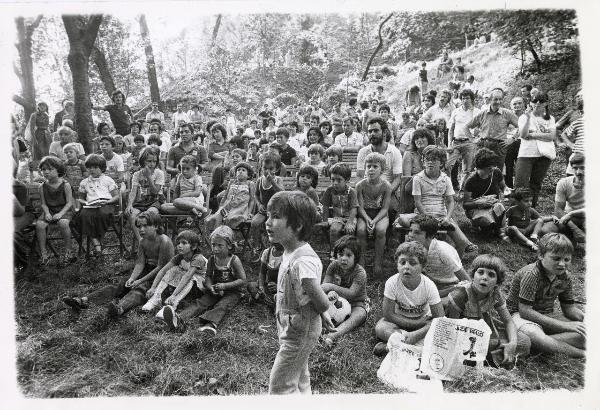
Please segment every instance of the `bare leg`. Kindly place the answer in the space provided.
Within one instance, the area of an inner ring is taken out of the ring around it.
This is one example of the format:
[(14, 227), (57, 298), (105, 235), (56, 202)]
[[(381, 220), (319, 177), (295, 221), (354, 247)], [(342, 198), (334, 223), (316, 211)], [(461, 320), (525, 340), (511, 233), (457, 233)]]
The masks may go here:
[[(572, 345), (561, 339), (565, 338), (564, 334), (558, 334), (550, 336), (545, 334), (541, 328), (532, 325), (530, 326), (523, 326), (519, 329), (530, 337), (532, 347), (540, 351), (548, 353), (562, 353), (575, 358), (583, 358), (585, 355), (585, 351)], [(566, 337), (570, 339), (570, 335)]]
[(336, 332), (331, 333), (328, 337), (333, 340), (339, 339), (344, 335), (355, 329), (364, 323), (365, 323), (367, 316), (365, 309), (357, 306), (352, 308), (351, 311), (350, 317), (343, 322), (337, 327)]
[(386, 238), (386, 234), (389, 223), (388, 217), (385, 217), (376, 223), (375, 230), (375, 250), (374, 267), (373, 272), (375, 276), (382, 275), (383, 256), (385, 249)]
[(66, 219), (62, 219), (58, 221), (58, 225), (65, 242), (65, 248), (68, 253), (70, 253), (72, 244), (71, 232), (69, 224), (69, 220)]
[(357, 237), (358, 237), (361, 249), (361, 255), (359, 263), (360, 265), (365, 266), (365, 256), (367, 249), (367, 236), (366, 225), (365, 221), (360, 217), (357, 221)]
[(566, 343), (576, 348), (580, 349), (585, 350), (585, 338), (579, 334), (575, 332), (567, 332), (551, 335), (549, 336), (557, 340)]
[(39, 247), (42, 256), (45, 256), (47, 253), (46, 245), (47, 231), (48, 224), (46, 222), (38, 220), (36, 224), (36, 234)]

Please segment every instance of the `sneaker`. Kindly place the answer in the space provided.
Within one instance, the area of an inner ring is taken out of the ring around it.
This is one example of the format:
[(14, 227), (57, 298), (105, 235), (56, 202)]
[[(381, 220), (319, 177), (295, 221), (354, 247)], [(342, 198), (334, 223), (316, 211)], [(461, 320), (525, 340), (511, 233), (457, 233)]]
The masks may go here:
[(167, 325), (170, 330), (175, 332), (178, 328), (179, 323), (178, 316), (174, 311), (172, 307), (168, 305), (161, 309), (162, 313), (162, 318)]
[(153, 298), (152, 298), (146, 302), (142, 307), (141, 310), (145, 312), (149, 312), (156, 308), (160, 307), (160, 302)]
[(63, 299), (62, 297), (62, 302), (71, 308), (76, 311), (78, 311), (82, 309), (88, 308), (90, 306), (88, 304), (83, 302), (80, 298), (76, 297), (64, 297)]
[(465, 253), (478, 253), (478, 246), (472, 243), (469, 243), (465, 248)]
[(209, 322), (210, 323), (204, 324), (206, 325), (201, 326), (199, 330), (202, 332), (212, 332), (215, 336), (217, 332), (216, 327), (214, 324)]
[(381, 357), (387, 355), (388, 351), (386, 342), (378, 342), (375, 346), (373, 350), (373, 354), (376, 356)]
[(107, 309), (107, 315), (109, 319), (116, 319), (124, 313), (123, 308), (118, 305), (114, 302), (112, 302), (108, 304)]

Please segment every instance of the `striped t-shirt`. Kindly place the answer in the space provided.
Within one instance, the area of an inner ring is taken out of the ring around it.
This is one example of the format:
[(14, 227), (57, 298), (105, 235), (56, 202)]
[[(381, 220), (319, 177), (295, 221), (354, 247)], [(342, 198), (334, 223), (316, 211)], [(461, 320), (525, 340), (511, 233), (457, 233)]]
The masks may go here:
[(584, 129), (583, 116), (573, 122), (564, 132), (565, 132), (566, 137), (574, 143), (573, 153), (584, 153)]

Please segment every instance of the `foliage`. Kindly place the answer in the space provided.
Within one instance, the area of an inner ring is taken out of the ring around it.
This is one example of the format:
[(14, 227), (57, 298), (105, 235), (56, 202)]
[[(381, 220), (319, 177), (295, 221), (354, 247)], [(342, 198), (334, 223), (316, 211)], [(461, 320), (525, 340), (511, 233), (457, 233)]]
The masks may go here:
[(284, 92), (280, 94), (279, 94), (275, 97), (275, 101), (277, 102), (280, 107), (286, 107), (290, 105), (295, 105), (300, 103), (301, 101), (296, 94), (295, 94), (288, 92)]

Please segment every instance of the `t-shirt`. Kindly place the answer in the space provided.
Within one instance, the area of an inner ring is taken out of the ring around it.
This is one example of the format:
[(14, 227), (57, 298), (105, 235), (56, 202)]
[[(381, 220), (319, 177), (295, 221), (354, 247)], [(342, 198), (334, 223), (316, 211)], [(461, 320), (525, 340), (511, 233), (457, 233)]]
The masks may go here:
[(447, 125), (449, 130), (454, 123), (454, 139), (463, 139), (468, 138), (464, 132), (464, 128), (473, 118), (479, 111), (475, 108), (471, 108), (470, 110), (466, 110), (463, 108), (459, 108), (452, 111), (448, 125)]
[(455, 272), (462, 269), (462, 263), (456, 249), (446, 242), (433, 239), (432, 240), (428, 250), (427, 261), (425, 269), (425, 274), (437, 285), (435, 286), (457, 283), (459, 279), (455, 276)]
[(574, 184), (575, 176), (569, 176), (559, 180), (556, 187), (555, 202), (566, 202), (565, 211), (569, 212), (573, 210), (581, 209), (585, 207), (585, 196), (583, 183), (577, 186)]
[(343, 270), (341, 266), (337, 260), (333, 260), (327, 268), (326, 275), (333, 279), (332, 284), (349, 289), (354, 283), (358, 284), (360, 289), (358, 294), (353, 298), (347, 300), (351, 304), (359, 302), (363, 302), (367, 300), (366, 286), (367, 276), (365, 269), (356, 262), (353, 269), (347, 272)]
[(181, 124), (185, 123), (189, 123), (190, 121), (188, 114), (184, 112), (175, 112), (172, 114), (172, 118), (173, 124), (175, 128)]
[(452, 114), (454, 110), (453, 104), (447, 103), (444, 107), (440, 107), (437, 103), (432, 106), (425, 112), (421, 118), (429, 122), (433, 122), (439, 119), (444, 119), (446, 123), (446, 126), (448, 126)]
[(179, 195), (183, 194), (197, 191), (201, 189), (202, 183), (202, 178), (197, 174), (188, 179), (182, 174), (178, 174), (176, 185), (179, 189)]
[[(302, 279), (314, 279), (320, 284), (323, 266), (320, 259), (308, 243), (289, 253), (284, 250), (281, 263), (279, 270), (280, 274), (289, 270), (290, 279), (299, 305), (303, 306), (310, 302), (310, 299), (302, 287), (301, 284)], [(298, 252), (308, 252), (308, 254), (296, 259), (290, 267), (290, 262)], [(282, 291), (280, 287), (281, 278), (278, 283), (278, 292)]]
[(191, 260), (187, 260), (180, 254), (175, 255), (170, 262), (177, 266), (179, 266), (182, 270), (187, 271), (192, 267), (196, 268), (199, 272), (198, 273), (202, 274), (206, 273), (207, 264), (207, 260), (201, 253), (197, 253), (192, 256)]
[(146, 114), (146, 122), (148, 122), (148, 123), (153, 119), (157, 119), (161, 121), (161, 123), (164, 122), (164, 113), (163, 113), (159, 111), (155, 112), (151, 111)]
[[(388, 143), (386, 150), (383, 155), (385, 156), (386, 162), (386, 167), (381, 176), (391, 184), (392, 183), (395, 175), (402, 175), (402, 155), (398, 149), (393, 145)], [(365, 171), (366, 162), (366, 158), (369, 153), (375, 152), (371, 143), (359, 150), (357, 157), (357, 170)]]
[(497, 195), (501, 193), (500, 185), (503, 180), (503, 176), (499, 168), (493, 167), (491, 176), (486, 179), (481, 178), (476, 171), (470, 174), (467, 179), (464, 186), (464, 190), (471, 193), (471, 198), (476, 199), (484, 195)]
[(334, 188), (330, 186), (324, 191), (321, 201), (324, 208), (329, 208), (331, 211), (330, 216), (335, 217), (348, 218), (352, 209), (358, 207), (357, 195), (355, 190), (347, 185), (346, 189), (341, 193), (337, 193)]
[(83, 160), (78, 159), (74, 164), (71, 164), (66, 161), (64, 162), (65, 168), (65, 172), (64, 179), (73, 187), (78, 187), (83, 177), (87, 170), (84, 164)]
[(296, 150), (295, 150), (288, 144), (284, 149), (283, 147), (281, 154), (280, 159), (281, 157), (281, 162), (285, 164), (286, 165), (292, 165), (292, 158), (296, 157)]
[(568, 139), (574, 143), (573, 153), (584, 153), (585, 144), (584, 143), (584, 129), (583, 116), (575, 121), (565, 129), (564, 133)]
[(169, 150), (167, 157), (167, 162), (173, 161), (174, 166), (177, 167), (182, 159), (185, 155), (191, 155), (196, 157), (198, 165), (202, 165), (208, 163), (208, 155), (204, 147), (193, 143), (190, 149), (186, 151), (181, 145), (181, 143), (178, 143)]
[[(556, 128), (554, 117), (551, 116), (549, 120), (546, 120), (541, 117), (537, 117), (533, 115), (529, 115), (529, 130), (536, 132), (553, 132)], [(518, 157), (531, 158), (535, 158), (543, 156), (539, 150), (538, 145), (541, 141), (534, 139), (522, 139), (519, 148)], [(522, 114), (518, 120), (519, 130), (523, 129), (527, 123), (528, 114)]]
[[(134, 173), (132, 177), (131, 184), (131, 188), (133, 192), (135, 187), (138, 187), (137, 195), (134, 201), (134, 203), (138, 201), (143, 198), (147, 198), (153, 196), (150, 191), (149, 186), (150, 186), (149, 181), (146, 177), (143, 170), (141, 170)], [(150, 178), (153, 182), (155, 186), (163, 186), (165, 183), (164, 173), (159, 169), (155, 169)]]
[(114, 153), (110, 160), (105, 157), (106, 161), (106, 169), (105, 173), (116, 181), (118, 180), (117, 176), (119, 172), (124, 172), (124, 167), (123, 160), (120, 155)]
[(79, 188), (79, 192), (86, 195), (85, 199), (88, 202), (94, 201), (100, 199), (112, 199), (111, 191), (117, 190), (117, 185), (113, 179), (106, 175), (102, 174), (97, 178), (89, 176), (81, 181)]
[(343, 147), (362, 147), (363, 137), (360, 133), (353, 132), (349, 137), (344, 133), (339, 134), (335, 137), (334, 144)]
[(472, 290), (472, 282), (464, 286), (458, 287), (449, 294), (448, 299), (449, 303), (456, 311), (460, 312), (461, 318), (474, 319), (472, 320), (483, 319), (491, 329), (496, 329), (492, 318), (492, 314), (494, 310), (497, 312), (504, 307), (506, 307), (506, 300), (497, 286), (484, 298), (478, 300)]
[[(422, 171), (413, 177), (413, 183), (412, 196), (420, 195), (422, 204), (425, 214), (437, 217), (445, 217), (447, 213), (444, 196), (454, 196), (454, 191), (451, 180), (445, 173), (441, 172), (438, 178), (434, 179), (430, 178)], [(418, 213), (419, 210), (414, 211)]]
[(421, 280), (418, 286), (414, 290), (410, 290), (403, 284), (399, 273), (397, 273), (386, 280), (384, 291), (384, 297), (396, 302), (395, 313), (404, 317), (414, 319), (418, 319), (431, 315), (430, 305), (435, 305), (441, 302), (438, 290), (433, 282), (425, 276), (421, 274)]
[(538, 212), (533, 208), (521, 209), (518, 205), (514, 205), (507, 210), (505, 215), (508, 222), (508, 226), (515, 226), (521, 229), (526, 229), (532, 220), (536, 220), (541, 217)]
[(574, 304), (574, 297), (572, 287), (572, 280), (567, 271), (549, 280), (545, 269), (539, 260), (537, 262), (527, 265), (519, 270), (515, 275), (511, 285), (509, 296), (507, 300), (507, 305), (508, 309), (511, 314), (519, 311), (519, 303), (530, 305), (535, 311), (545, 314), (551, 314), (554, 310), (554, 303), (557, 297), (561, 304)]

